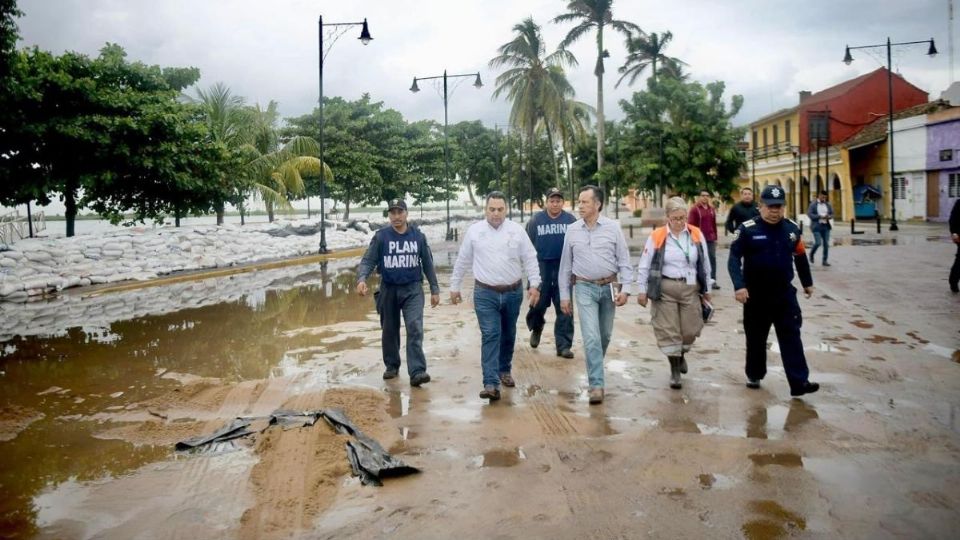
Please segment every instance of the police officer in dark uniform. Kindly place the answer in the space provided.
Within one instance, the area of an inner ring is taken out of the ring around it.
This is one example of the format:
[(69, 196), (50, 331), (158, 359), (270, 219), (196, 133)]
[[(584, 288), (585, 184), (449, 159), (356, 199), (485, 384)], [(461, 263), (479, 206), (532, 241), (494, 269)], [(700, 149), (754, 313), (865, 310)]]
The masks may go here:
[(757, 389), (766, 374), (766, 342), (771, 324), (775, 329), (792, 397), (816, 392), (820, 385), (809, 381), (809, 372), (800, 335), (802, 319), (795, 288), (792, 284), (795, 266), (806, 296), (810, 297), (813, 291), (813, 281), (799, 226), (795, 222), (784, 218), (785, 193), (780, 186), (766, 186), (761, 193), (760, 217), (743, 222), (735, 232), (727, 268), (734, 286), (736, 300), (744, 305), (743, 321), (746, 338), (746, 365), (747, 387)]

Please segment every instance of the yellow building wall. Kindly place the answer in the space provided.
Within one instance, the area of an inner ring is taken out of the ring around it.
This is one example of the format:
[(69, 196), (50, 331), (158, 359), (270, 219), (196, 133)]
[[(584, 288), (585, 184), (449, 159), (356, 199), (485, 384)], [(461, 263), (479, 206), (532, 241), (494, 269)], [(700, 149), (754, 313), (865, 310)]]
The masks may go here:
[[(882, 194), (880, 205), (881, 215), (885, 218), (889, 219), (891, 212), (892, 188), (889, 175), (889, 155), (887, 143), (883, 141), (866, 147), (859, 148), (849, 151), (850, 157), (848, 161), (850, 165), (850, 186), (857, 186), (858, 178), (862, 177), (866, 184), (872, 185), (880, 190)], [(852, 209), (852, 194), (849, 201)]]

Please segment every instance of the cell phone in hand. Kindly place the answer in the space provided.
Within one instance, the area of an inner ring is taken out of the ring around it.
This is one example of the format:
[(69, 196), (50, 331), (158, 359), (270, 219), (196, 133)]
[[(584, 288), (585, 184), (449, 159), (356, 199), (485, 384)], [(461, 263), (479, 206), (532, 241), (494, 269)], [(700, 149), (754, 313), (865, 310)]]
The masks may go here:
[(610, 289), (611, 297), (615, 303), (618, 295), (622, 289), (622, 283), (615, 282), (611, 282), (609, 285)]

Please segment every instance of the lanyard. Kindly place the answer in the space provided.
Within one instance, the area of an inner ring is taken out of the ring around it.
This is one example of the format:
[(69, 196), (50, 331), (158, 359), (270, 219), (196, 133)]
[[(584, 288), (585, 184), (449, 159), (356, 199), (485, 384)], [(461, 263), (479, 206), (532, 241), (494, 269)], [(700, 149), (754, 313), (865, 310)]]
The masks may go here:
[(690, 241), (688, 236), (686, 249), (680, 243), (673, 235), (668, 233), (668, 235), (674, 242), (684, 255), (688, 266), (690, 263), (690, 258), (689, 254), (690, 248)]

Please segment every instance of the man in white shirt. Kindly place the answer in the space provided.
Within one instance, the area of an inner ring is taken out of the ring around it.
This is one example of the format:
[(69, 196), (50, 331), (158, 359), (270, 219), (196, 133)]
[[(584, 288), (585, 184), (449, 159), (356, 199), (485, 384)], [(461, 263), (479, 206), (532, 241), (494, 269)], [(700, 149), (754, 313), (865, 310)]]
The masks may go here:
[(461, 284), (467, 269), (471, 269), (475, 279), (474, 306), (482, 338), (481, 361), (484, 389), (480, 394), (481, 399), (500, 400), (500, 385), (515, 387), (511, 372), (517, 324), (523, 296), (522, 276), (527, 273), (529, 305), (536, 305), (539, 299), (540, 276), (536, 250), (522, 226), (506, 219), (506, 198), (502, 192), (493, 191), (487, 196), (485, 206), (485, 220), (473, 224), (467, 229), (455, 263), (451, 280), (451, 302), (456, 305), (462, 301)]
[(622, 306), (627, 302), (628, 293), (619, 289), (619, 284), (633, 282), (633, 273), (625, 238), (619, 223), (601, 215), (604, 198), (603, 190), (597, 186), (588, 185), (581, 188), (578, 199), (578, 209), (581, 219), (567, 226), (558, 276), (562, 312), (572, 314), (571, 295), (571, 283), (575, 282), (573, 293), (577, 305), (586, 359), (590, 404), (602, 404), (604, 397), (604, 376), (603, 361), (612, 333), (615, 306)]

